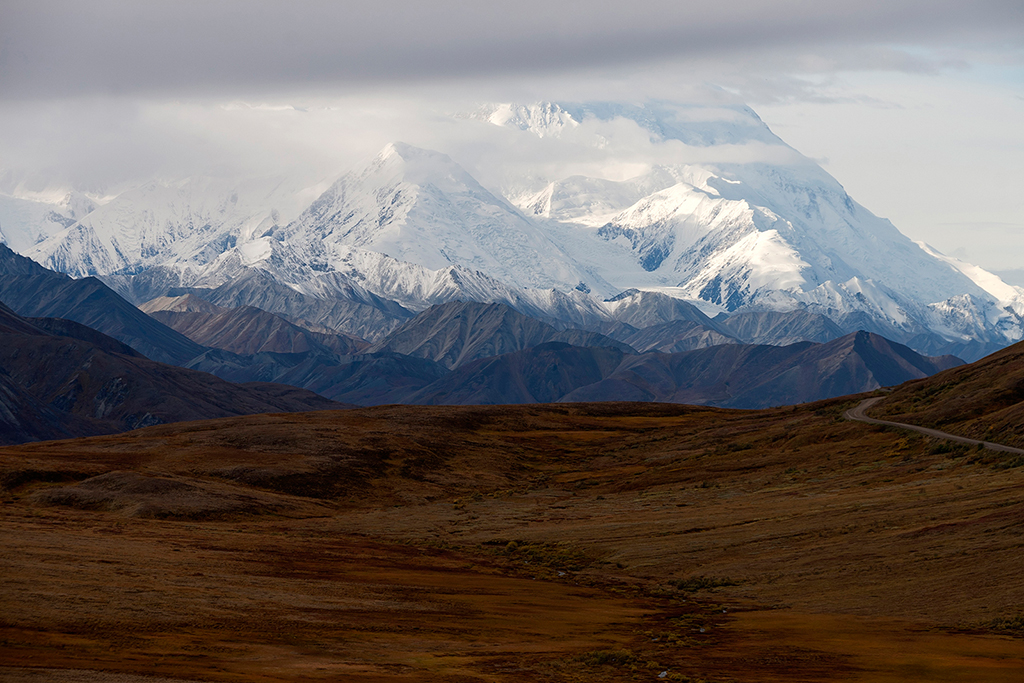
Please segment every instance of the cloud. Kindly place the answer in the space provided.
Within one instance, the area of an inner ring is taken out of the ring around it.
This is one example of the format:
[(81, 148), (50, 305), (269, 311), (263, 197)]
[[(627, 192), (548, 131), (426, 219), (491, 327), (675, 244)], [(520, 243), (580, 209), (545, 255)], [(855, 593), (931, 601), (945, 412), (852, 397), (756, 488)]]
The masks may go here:
[[(256, 176), (296, 176), (312, 183), (345, 171), (378, 152), (387, 143), (398, 140), (447, 153), (490, 188), (501, 188), (511, 178), (555, 179), (578, 174), (622, 180), (657, 165), (742, 162), (801, 163), (802, 157), (767, 133), (714, 146), (688, 145), (676, 140), (663, 141), (630, 119), (589, 116), (559, 139), (541, 139), (530, 132), (498, 126), (470, 117), (482, 102), (456, 98), (444, 90), (431, 97), (307, 97), (296, 100), (159, 101), (96, 97), (10, 104), (0, 108), (0, 155), (8, 172), (0, 181), (0, 192), (57, 190), (70, 187), (103, 195), (152, 179), (174, 180), (195, 175), (241, 178)], [(678, 109), (677, 120), (691, 124), (726, 121), (737, 130), (764, 131), (759, 121), (729, 106), (736, 98), (715, 89), (691, 89), (688, 102), (704, 99), (705, 105)]]
[[(692, 2), (673, 0), (635, 0), (631, 2), (522, 0), (512, 3), (440, 0), (381, 0), (357, 2), (243, 0), (152, 2), (129, 0), (7, 0), (0, 9), (0, 96), (7, 99), (105, 95), (241, 95), (314, 88), (358, 88), (429, 81), (538, 75), (653, 63), (684, 58), (756, 63), (768, 53), (801, 54), (819, 69), (841, 66), (843, 50), (850, 45), (1014, 41), (1019, 47), (1024, 18), (1024, 5), (1017, 0), (880, 0), (807, 2), (803, 0)], [(888, 68), (921, 69), (927, 61), (893, 53)]]
[[(486, 101), (645, 101), (652, 98), (714, 105), (751, 104), (794, 146), (816, 157), (830, 157), (829, 168), (873, 209), (920, 238), (955, 248), (958, 232), (936, 220), (1015, 220), (1020, 214), (1020, 86), (1024, 63), (1024, 4), (1019, 0), (717, 0), (569, 0), (465, 1), (441, 0), (173, 0), (0, 0), (0, 189), (72, 187), (103, 194), (155, 178), (172, 179), (195, 175), (290, 175), (316, 180), (348, 169), (394, 139), (447, 152), (494, 188), (504, 180), (492, 170), (504, 164), (509, 173), (614, 175), (666, 162), (777, 159), (787, 148), (746, 144), (716, 149), (719, 159), (705, 159), (703, 149), (643, 143), (644, 132), (628, 122), (590, 122), (580, 131), (605, 137), (605, 148), (567, 139), (561, 146), (547, 146), (509, 130), (460, 126), (447, 114)], [(994, 265), (1021, 253), (989, 238)]]

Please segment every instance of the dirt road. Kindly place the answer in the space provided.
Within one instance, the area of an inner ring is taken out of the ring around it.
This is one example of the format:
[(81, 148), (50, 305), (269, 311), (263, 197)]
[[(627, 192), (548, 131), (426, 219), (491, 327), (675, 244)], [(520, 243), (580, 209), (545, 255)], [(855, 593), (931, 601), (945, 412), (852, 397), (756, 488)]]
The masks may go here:
[(909, 424), (876, 419), (865, 415), (865, 411), (886, 397), (873, 397), (863, 401), (855, 407), (843, 413), (846, 419), (872, 424), (898, 427), (914, 431), (931, 437), (946, 439), (969, 445), (976, 445), (980, 444), (989, 449), (1002, 452), (1024, 455), (1024, 449), (1020, 449), (990, 442), (967, 438), (947, 433), (942, 431)]

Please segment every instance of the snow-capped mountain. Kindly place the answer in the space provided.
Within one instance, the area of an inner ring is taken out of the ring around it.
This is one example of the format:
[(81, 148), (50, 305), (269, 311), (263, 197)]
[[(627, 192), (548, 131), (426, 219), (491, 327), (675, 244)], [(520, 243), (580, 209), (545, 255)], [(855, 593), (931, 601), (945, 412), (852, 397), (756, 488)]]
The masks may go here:
[(534, 133), (541, 137), (560, 134), (564, 129), (578, 127), (579, 121), (559, 105), (548, 103), (529, 105), (510, 103), (487, 105), (474, 113), (472, 117), (500, 126), (513, 127)]
[(41, 242), (73, 225), (98, 207), (98, 203), (82, 193), (71, 191), (61, 193), (0, 195), (0, 241), (14, 249), (23, 252), (28, 251)]
[[(450, 121), (478, 137), (476, 148), (493, 145), (495, 154), (470, 156), (468, 166), (443, 153), (395, 142), (355, 170), (321, 183), (295, 178), (235, 180), (202, 178), (144, 184), (102, 203), (68, 198), (63, 205), (0, 196), (0, 228), (5, 241), (46, 266), (75, 276), (98, 275), (135, 300), (164, 294), (170, 287), (219, 288), (258, 272), (306, 298), (350, 301), (384, 310), (390, 301), (411, 312), (456, 299), (505, 303), (525, 313), (579, 325), (618, 320), (624, 290), (644, 290), (695, 303), (705, 313), (802, 309), (827, 316), (844, 330), (867, 329), (932, 353), (970, 342), (988, 351), (1024, 337), (1024, 290), (913, 241), (851, 199), (836, 179), (780, 141), (749, 108), (682, 106), (667, 103), (565, 105), (542, 103), (490, 105)], [(683, 313), (650, 297), (632, 296), (661, 313), (638, 316), (653, 324)], [(501, 149), (519, 154), (517, 163), (501, 169)], [(504, 178), (500, 187), (485, 187), (476, 177)], [(538, 154), (537, 166), (523, 165), (523, 154)]]
[[(712, 302), (731, 310), (746, 308), (790, 309), (804, 306), (842, 321), (848, 315), (865, 313), (878, 322), (875, 330), (891, 336), (918, 333), (927, 327), (925, 307), (964, 294), (1020, 305), (1020, 293), (987, 273), (988, 290), (942, 258), (906, 238), (890, 224), (852, 201), (836, 182), (818, 168), (779, 168), (757, 164), (714, 169), (687, 167), (674, 169), (678, 182), (646, 196), (613, 216), (602, 215), (605, 205), (596, 206), (597, 215), (565, 217), (565, 210), (549, 212), (561, 225), (579, 225), (563, 242), (583, 264), (596, 250), (592, 243), (600, 239), (626, 248), (644, 273), (623, 271), (621, 261), (588, 264), (601, 277), (619, 287), (641, 284), (651, 287), (671, 287), (684, 297)], [(624, 183), (629, 191), (640, 183), (635, 179)], [(573, 203), (576, 213), (582, 202)]]
[[(847, 328), (862, 326), (904, 341), (931, 331), (948, 340), (980, 339), (1013, 341), (1021, 338), (1024, 292), (975, 266), (961, 264), (907, 238), (892, 225), (853, 201), (834, 178), (805, 158), (797, 163), (712, 163), (663, 166), (621, 182), (577, 176), (552, 181), (538, 192), (517, 194), (513, 199), (526, 214), (558, 225), (552, 231), (573, 256), (616, 287), (643, 286), (718, 304), (732, 311), (742, 308), (786, 310), (803, 307), (824, 314)], [(748, 108), (730, 110), (744, 122), (737, 126), (699, 124), (691, 127), (663, 118), (666, 110), (607, 105), (578, 107), (579, 117), (616, 115), (629, 118), (661, 140), (679, 140), (691, 145), (735, 144), (749, 141), (780, 147), (784, 146)], [(540, 137), (579, 136), (579, 129), (559, 124), (563, 117), (545, 105), (534, 112), (518, 110), (514, 117), (490, 116), (490, 123), (523, 129)], [(609, 259), (597, 239), (628, 249), (632, 259)], [(645, 273), (622, 267), (639, 265)]]
[(278, 224), (289, 222), (324, 190), (324, 186), (309, 185), (302, 179), (276, 178), (256, 178), (239, 182), (232, 179), (196, 177), (176, 182), (154, 181), (127, 191), (76, 220), (67, 221), (67, 227), (27, 250), (29, 256), (53, 269), (77, 277), (142, 271), (158, 265), (179, 264), (202, 266), (210, 263), (226, 250), (271, 232)]
[[(740, 105), (714, 106), (657, 101), (649, 101), (642, 104), (614, 102), (562, 103), (497, 103), (486, 105), (473, 112), (469, 117), (505, 127), (511, 127), (543, 137), (560, 137), (573, 132), (579, 132), (582, 124), (591, 121), (604, 121), (629, 120), (659, 141), (674, 140), (695, 147), (707, 147), (719, 145), (732, 145), (755, 142), (771, 145), (784, 144), (760, 119), (751, 108)], [(598, 145), (607, 145), (608, 139), (596, 140)]]
[(355, 248), (386, 254), (398, 260), (437, 270), (454, 264), (485, 272), (500, 280), (527, 288), (571, 288), (591, 278), (545, 234), (541, 228), (483, 187), (470, 174), (444, 154), (393, 142), (367, 165), (340, 178), (293, 223), (275, 234), (305, 255), (308, 262), (315, 268), (334, 270)]

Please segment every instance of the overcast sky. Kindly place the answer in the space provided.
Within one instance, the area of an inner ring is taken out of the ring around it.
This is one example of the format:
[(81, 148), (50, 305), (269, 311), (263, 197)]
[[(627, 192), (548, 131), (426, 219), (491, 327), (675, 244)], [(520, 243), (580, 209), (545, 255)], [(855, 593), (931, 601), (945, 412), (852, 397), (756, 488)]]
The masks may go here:
[[(147, 177), (250, 168), (317, 168), (348, 163), (372, 144), (382, 121), (407, 115), (423, 103), (537, 99), (691, 99), (715, 91), (748, 102), (787, 143), (825, 166), (857, 200), (910, 235), (995, 270), (1024, 267), (1024, 1), (931, 0), (835, 2), (816, 0), (694, 2), (677, 0), (465, 2), (377, 0), (373, 2), (105, 1), (0, 0), (0, 168), (39, 179), (105, 188)], [(320, 113), (301, 117), (292, 107)]]

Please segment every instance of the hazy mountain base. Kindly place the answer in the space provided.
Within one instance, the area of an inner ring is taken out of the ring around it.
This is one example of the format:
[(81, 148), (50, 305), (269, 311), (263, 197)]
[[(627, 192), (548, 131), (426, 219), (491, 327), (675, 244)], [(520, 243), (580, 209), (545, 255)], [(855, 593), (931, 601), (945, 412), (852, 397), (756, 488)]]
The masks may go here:
[[(596, 333), (570, 329), (560, 330), (500, 304), (456, 302), (432, 306), (359, 355), (337, 354), (321, 346), (304, 353), (263, 353), (248, 357), (234, 353), (207, 352), (188, 364), (232, 381), (278, 381), (312, 389), (332, 399), (369, 405), (397, 402), (442, 404), (546, 402), (568, 400), (646, 400), (754, 407), (814, 400), (898, 383), (950, 367), (951, 359), (928, 359), (874, 335), (851, 336), (849, 343), (779, 347), (750, 346), (717, 332), (725, 323), (711, 321), (687, 304), (663, 296), (637, 293), (620, 298), (623, 317), (638, 323), (657, 310), (692, 314), (693, 320), (678, 320), (638, 330), (627, 324), (605, 329), (621, 338), (634, 341), (643, 349), (707, 349), (706, 353), (687, 356), (656, 354), (629, 360), (622, 354), (635, 354), (634, 348)], [(231, 314), (191, 295), (160, 299), (144, 306), (181, 331), (195, 335), (195, 321), (245, 320), (245, 338), (211, 329), (199, 340), (207, 343), (224, 336), (229, 350), (274, 344), (284, 320), (246, 308)], [(801, 332), (831, 334), (827, 319), (807, 313), (740, 313), (732, 327), (744, 334), (772, 338), (800, 336)], [(440, 367), (398, 359), (401, 353), (439, 363)], [(290, 326), (289, 346), (302, 339), (300, 329)], [(445, 369), (459, 369), (482, 359), (489, 359), (445, 378)], [(198, 309), (190, 312), (156, 311), (157, 307)], [(711, 345), (734, 344), (735, 348), (710, 351)], [(617, 355), (599, 351), (600, 346), (621, 352)], [(858, 355), (852, 364), (842, 359)]]
[[(705, 355), (649, 354), (630, 360), (621, 355), (635, 352), (630, 346), (594, 332), (554, 327), (500, 304), (450, 303), (432, 307), (404, 324), (364, 353), (337, 353), (364, 348), (360, 339), (309, 330), (317, 325), (303, 321), (304, 328), (256, 308), (224, 309), (190, 294), (180, 299), (164, 299), (162, 306), (184, 306), (188, 311), (153, 312), (193, 336), (193, 341), (145, 315), (96, 280), (73, 281), (8, 251), (0, 253), (7, 273), (6, 290), (24, 307), (65, 312), (110, 330), (138, 349), (151, 349), (165, 357), (176, 353), (177, 363), (236, 382), (279, 382), (316, 391), (332, 399), (368, 405), (387, 403), (507, 403), (570, 400), (656, 400), (752, 407), (812, 400), (894, 384), (948, 367), (949, 362), (925, 360), (907, 349), (867, 336), (868, 343), (853, 350), (859, 358), (847, 367), (851, 351), (833, 343), (800, 356), (801, 347), (755, 347), (733, 344), (710, 351), (711, 343), (737, 340), (724, 334), (728, 320), (715, 322), (688, 303), (651, 292), (626, 292), (610, 303), (618, 320), (604, 329), (652, 348), (707, 347)], [(731, 327), (739, 334), (771, 338), (833, 333), (822, 317), (804, 313), (751, 313), (738, 314)], [(594, 364), (598, 348), (546, 347), (540, 351), (528, 350), (553, 340), (599, 345), (620, 352)], [(268, 282), (270, 294), (283, 287), (251, 274), (230, 291), (252, 293)], [(445, 368), (489, 357), (493, 360), (446, 378)], [(83, 336), (87, 327), (70, 332), (69, 323), (50, 323), (66, 326), (56, 334), (96, 341), (104, 335)], [(491, 356), (507, 350), (527, 353), (525, 366), (508, 356)], [(298, 345), (308, 351), (284, 353), (264, 349), (295, 349)], [(416, 359), (393, 353), (395, 349), (427, 357)], [(210, 350), (195, 342), (216, 344), (229, 349)], [(649, 322), (654, 326), (638, 330), (631, 325)], [(261, 351), (255, 354), (234, 353), (230, 350)], [(12, 406), (21, 400), (11, 393)], [(714, 358), (710, 372), (705, 360)]]

